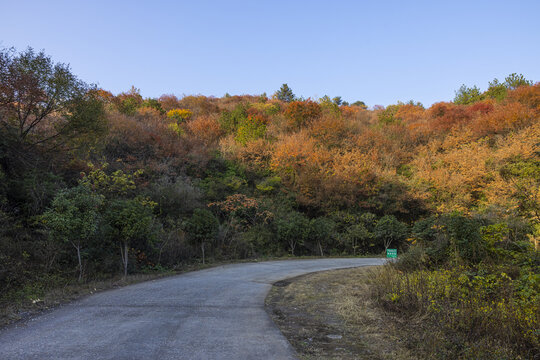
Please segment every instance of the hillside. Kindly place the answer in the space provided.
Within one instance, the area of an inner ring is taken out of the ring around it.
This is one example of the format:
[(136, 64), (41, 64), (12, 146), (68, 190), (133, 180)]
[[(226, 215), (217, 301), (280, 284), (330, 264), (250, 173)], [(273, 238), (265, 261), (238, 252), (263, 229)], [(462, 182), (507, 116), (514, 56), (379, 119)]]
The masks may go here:
[[(395, 268), (389, 269), (376, 296), (391, 311), (444, 312), (455, 327), (469, 329), (474, 336), (493, 336), (494, 341), (528, 355), (538, 349), (540, 201), (540, 86), (513, 73), (502, 82), (494, 80), (485, 92), (462, 86), (453, 102), (439, 102), (427, 108), (413, 101), (388, 106), (367, 108), (362, 102), (343, 104), (340, 98), (300, 99), (286, 85), (269, 98), (266, 94), (216, 97), (167, 95), (144, 99), (136, 88), (117, 95), (82, 82), (64, 65), (31, 50), (18, 53), (2, 49), (0, 63), (0, 304), (34, 300), (50, 289), (72, 281), (84, 282), (119, 274), (162, 271), (188, 263), (273, 256), (381, 254), (388, 246), (407, 253)], [(416, 291), (402, 282), (393, 272), (410, 272)], [(467, 316), (455, 314), (456, 303), (470, 304), (461, 309)], [(473, 325), (464, 319), (476, 319)]]

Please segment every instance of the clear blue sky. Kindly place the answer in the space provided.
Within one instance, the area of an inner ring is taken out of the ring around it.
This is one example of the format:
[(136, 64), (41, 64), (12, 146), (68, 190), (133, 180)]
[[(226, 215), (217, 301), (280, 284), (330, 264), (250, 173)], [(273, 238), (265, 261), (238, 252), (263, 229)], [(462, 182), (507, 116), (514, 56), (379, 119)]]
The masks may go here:
[(523, 73), (529, 80), (540, 81), (540, 1), (498, 0), (482, 1), (258, 1), (113, 1), (0, 0), (2, 19), (0, 23), (0, 46), (7, 47), (44, 49), (56, 61), (70, 63), (73, 71), (81, 78), (116, 93), (136, 85), (145, 97), (156, 97), (164, 93), (213, 95), (273, 93), (283, 83), (288, 83), (295, 93), (304, 97), (341, 96), (348, 101), (363, 100), (369, 105), (379, 104), (386, 105), (411, 99), (429, 105), (433, 102), (452, 99), (455, 91), (463, 83), (485, 89), (489, 81), (496, 77), (500, 79), (513, 72)]

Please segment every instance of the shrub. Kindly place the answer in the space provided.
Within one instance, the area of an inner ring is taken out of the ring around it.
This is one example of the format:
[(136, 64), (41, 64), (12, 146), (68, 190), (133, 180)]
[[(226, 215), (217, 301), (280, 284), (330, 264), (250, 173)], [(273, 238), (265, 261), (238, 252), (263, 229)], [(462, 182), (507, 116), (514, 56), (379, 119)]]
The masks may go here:
[(190, 119), (193, 114), (193, 112), (187, 109), (172, 109), (167, 112), (167, 117), (172, 120), (173, 120), (178, 124), (182, 123)]
[[(381, 272), (376, 275), (372, 282), (373, 298), (383, 307), (404, 317), (421, 316), (424, 323), (442, 330), (445, 338), (451, 335), (460, 337), (454, 341), (461, 345), (459, 352), (472, 351), (486, 340), (495, 341), (498, 346), (494, 348), (484, 348), (486, 359), (499, 359), (496, 354), (505, 349), (513, 354), (511, 358), (518, 358), (517, 353), (529, 358), (540, 345), (539, 338), (535, 332), (540, 326), (538, 315), (540, 311), (540, 275), (525, 270), (516, 278), (511, 278), (501, 267), (476, 269), (467, 267), (457, 267), (432, 271), (419, 270), (404, 273), (393, 266), (385, 266)], [(413, 251), (422, 252), (419, 247)]]

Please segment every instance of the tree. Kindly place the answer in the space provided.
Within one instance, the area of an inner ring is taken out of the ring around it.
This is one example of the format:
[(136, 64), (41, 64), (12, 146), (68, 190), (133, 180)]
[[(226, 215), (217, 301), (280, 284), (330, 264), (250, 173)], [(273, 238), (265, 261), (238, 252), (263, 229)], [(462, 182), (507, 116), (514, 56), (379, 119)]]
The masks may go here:
[(357, 251), (361, 243), (365, 249), (365, 243), (373, 238), (373, 234), (369, 232), (366, 228), (363, 223), (359, 223), (353, 225), (347, 229), (347, 231), (344, 236), (346, 240), (350, 243), (353, 250), (353, 255), (356, 255)]
[(292, 129), (297, 129), (305, 125), (309, 122), (321, 116), (321, 108), (319, 104), (315, 102), (310, 100), (305, 101), (294, 101), (289, 104), (286, 109), (284, 114), (288, 120), (288, 127)]
[(298, 212), (291, 212), (282, 217), (278, 218), (276, 222), (277, 230), (277, 235), (279, 240), (288, 244), (291, 255), (295, 256), (295, 250), (298, 245), (303, 243), (309, 233), (309, 220), (302, 214)]
[(177, 108), (179, 108), (179, 100), (175, 95), (169, 94), (164, 94), (160, 96), (158, 100), (161, 106), (161, 107), (164, 111), (168, 111)]
[(332, 101), (335, 105), (339, 106), (342, 105), (343, 101), (341, 97), (342, 96), (337, 96), (333, 98), (332, 97)]
[(480, 90), (476, 85), (471, 88), (467, 87), (466, 85), (462, 85), (459, 90), (455, 92), (455, 97), (453, 101), (455, 104), (466, 105), (479, 101), (483, 99), (483, 95)]
[(295, 96), (291, 89), (290, 89), (286, 83), (281, 86), (281, 87), (274, 95), (275, 98), (282, 101), (287, 102), (291, 102), (295, 100)]
[(407, 234), (407, 225), (403, 223), (398, 220), (392, 215), (386, 215), (377, 221), (374, 231), (375, 238), (382, 242), (386, 251), (392, 243), (398, 243), (406, 238)]
[(0, 50), (0, 125), (8, 136), (20, 144), (38, 145), (57, 140), (61, 143), (66, 143), (75, 139), (88, 140), (91, 135), (99, 134), (105, 131), (105, 120), (103, 103), (99, 98), (95, 88), (84, 83), (71, 73), (69, 65), (54, 62), (43, 52), (36, 53), (31, 47), (24, 52), (14, 55), (14, 50)]
[(120, 250), (124, 273), (124, 277), (127, 276), (129, 252), (129, 246), (132, 241), (137, 240), (153, 240), (155, 235), (154, 222), (154, 218), (152, 210), (157, 204), (141, 197), (131, 199), (117, 199), (110, 201), (107, 205), (105, 216), (108, 226), (109, 237), (114, 240), (121, 242)]
[(324, 217), (320, 217), (311, 220), (309, 224), (309, 232), (308, 236), (309, 240), (315, 242), (318, 250), (320, 254), (320, 256), (324, 256), (322, 244), (330, 239), (335, 228), (336, 224), (330, 219)]
[(154, 109), (160, 113), (160, 114), (164, 114), (165, 112), (165, 110), (163, 109), (161, 104), (159, 100), (154, 98), (148, 98), (144, 100), (142, 104), (142, 107), (146, 107)]
[(365, 102), (361, 101), (355, 101), (355, 102), (350, 105), (353, 106), (357, 106), (363, 108), (363, 109), (367, 109), (367, 104), (366, 106)]
[(190, 239), (201, 246), (202, 257), (203, 265), (205, 262), (205, 245), (208, 240), (212, 240), (216, 237), (219, 227), (219, 222), (212, 212), (206, 209), (200, 209), (195, 209), (195, 210), (190, 219), (185, 222), (184, 227), (187, 232)]
[(133, 85), (130, 90), (126, 92), (121, 93), (113, 99), (113, 102), (116, 106), (118, 111), (123, 114), (128, 115), (134, 115), (138, 108), (143, 105), (143, 99), (140, 94), (140, 90)]
[(518, 88), (516, 87), (524, 86), (528, 86), (532, 85), (532, 81), (525, 79), (525, 77), (521, 74), (513, 73), (509, 75), (505, 78), (504, 86), (505, 84), (506, 88), (512, 90)]
[(498, 79), (495, 78), (492, 82), (489, 82), (489, 86), (487, 91), (484, 94), (486, 97), (498, 100), (502, 100), (506, 97), (508, 90), (504, 83), (500, 83)]
[(103, 197), (92, 193), (86, 186), (81, 185), (58, 193), (52, 203), (52, 207), (41, 216), (41, 220), (50, 231), (50, 236), (58, 241), (71, 244), (76, 249), (78, 262), (79, 274), (79, 282), (82, 278), (83, 270), (81, 254), (81, 250), (96, 233), (100, 219), (99, 208), (103, 202)]

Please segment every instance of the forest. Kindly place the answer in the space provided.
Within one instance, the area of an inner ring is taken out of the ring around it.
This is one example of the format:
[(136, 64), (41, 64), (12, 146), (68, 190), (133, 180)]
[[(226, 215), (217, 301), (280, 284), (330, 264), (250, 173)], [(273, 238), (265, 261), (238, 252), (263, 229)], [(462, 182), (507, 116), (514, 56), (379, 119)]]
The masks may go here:
[(493, 79), (485, 91), (464, 85), (456, 91), (454, 100), (438, 102), (427, 108), (413, 100), (386, 106), (367, 106), (361, 100), (349, 104), (338, 96), (313, 99), (297, 97), (286, 83), (272, 95), (228, 95), (221, 97), (164, 94), (158, 98), (144, 98), (136, 87), (116, 95), (79, 79), (68, 66), (30, 48), (20, 52), (13, 49), (0, 49), (0, 305), (37, 299), (47, 291), (67, 283), (179, 269), (186, 264), (245, 259), (303, 256), (350, 256), (383, 254), (386, 248), (397, 248), (401, 259), (382, 273), (373, 294), (387, 311), (423, 313), (451, 329), (466, 333), (469, 339), (479, 339), (477, 351), (507, 351), (508, 359), (517, 354), (530, 358), (539, 350), (540, 286), (538, 242), (540, 238), (540, 85), (515, 72), (502, 80)]

